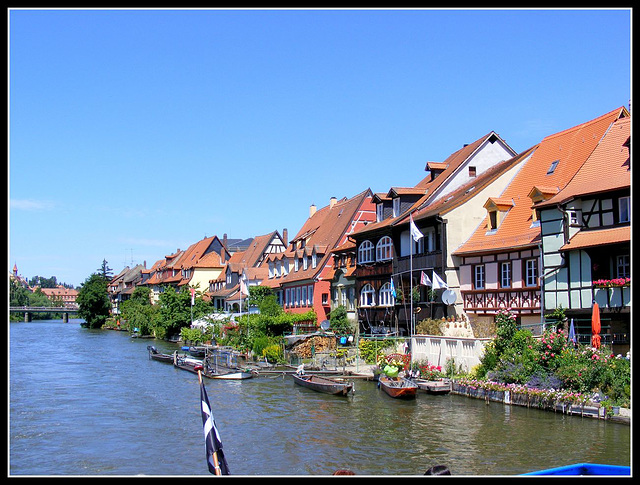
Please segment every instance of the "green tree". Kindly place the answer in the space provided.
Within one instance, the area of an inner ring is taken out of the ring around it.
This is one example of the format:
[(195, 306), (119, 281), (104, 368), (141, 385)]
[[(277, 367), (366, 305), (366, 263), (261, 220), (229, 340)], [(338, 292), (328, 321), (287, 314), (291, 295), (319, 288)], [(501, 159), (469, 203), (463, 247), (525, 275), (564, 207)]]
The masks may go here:
[(76, 300), (79, 309), (78, 314), (80, 318), (85, 319), (81, 326), (92, 328), (100, 328), (106, 321), (109, 316), (111, 308), (111, 304), (107, 288), (107, 280), (100, 274), (92, 273), (80, 287)]
[(133, 331), (138, 328), (138, 333), (142, 335), (150, 335), (154, 334), (154, 329), (157, 317), (158, 311), (157, 307), (151, 305), (149, 296), (150, 294), (150, 288), (143, 286), (137, 286), (132, 294), (131, 298), (125, 301), (121, 305), (121, 314), (126, 323), (125, 324), (129, 331)]
[(31, 292), (12, 278), (10, 281), (10, 306), (27, 306), (29, 303), (29, 296)]
[(108, 267), (108, 263), (107, 262), (104, 258), (101, 267), (96, 272), (106, 280), (110, 280), (112, 277), (112, 269)]
[(194, 307), (191, 309), (191, 294), (189, 288), (185, 287), (177, 292), (174, 287), (168, 287), (160, 295), (158, 316), (155, 331), (156, 337), (160, 338), (164, 338), (180, 334), (181, 328), (190, 326), (192, 315), (194, 320), (213, 312), (213, 307), (211, 303), (203, 299), (200, 292), (196, 289), (196, 295)]
[(353, 332), (353, 328), (351, 324), (348, 319), (346, 307), (340, 305), (330, 312), (329, 316), (330, 322), (330, 326), (334, 333), (343, 335), (348, 334)]

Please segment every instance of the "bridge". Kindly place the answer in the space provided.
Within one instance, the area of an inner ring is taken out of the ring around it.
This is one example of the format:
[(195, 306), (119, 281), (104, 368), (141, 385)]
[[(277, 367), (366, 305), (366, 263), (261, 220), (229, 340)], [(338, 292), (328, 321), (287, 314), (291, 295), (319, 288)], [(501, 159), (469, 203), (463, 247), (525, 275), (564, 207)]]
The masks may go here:
[(77, 306), (61, 307), (57, 307), (15, 306), (9, 308), (10, 313), (24, 313), (24, 322), (31, 322), (33, 312), (34, 313), (62, 313), (62, 318), (64, 323), (68, 323), (69, 314), (77, 314), (79, 308)]

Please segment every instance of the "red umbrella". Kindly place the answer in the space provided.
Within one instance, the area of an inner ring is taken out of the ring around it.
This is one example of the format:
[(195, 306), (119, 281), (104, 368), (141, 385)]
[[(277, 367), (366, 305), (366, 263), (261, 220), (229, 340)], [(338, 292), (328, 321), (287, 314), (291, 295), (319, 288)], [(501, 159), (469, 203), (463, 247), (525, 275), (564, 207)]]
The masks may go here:
[(601, 337), (599, 334), (601, 330), (601, 324), (598, 303), (594, 302), (592, 310), (592, 347), (596, 348), (600, 348), (601, 341)]

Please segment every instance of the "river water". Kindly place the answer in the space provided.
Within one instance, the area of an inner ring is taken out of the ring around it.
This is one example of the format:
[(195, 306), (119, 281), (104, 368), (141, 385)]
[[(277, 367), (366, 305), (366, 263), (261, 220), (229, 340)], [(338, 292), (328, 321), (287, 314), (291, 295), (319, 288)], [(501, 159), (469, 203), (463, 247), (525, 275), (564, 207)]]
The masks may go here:
[[(428, 467), (438, 464), (448, 465), (454, 475), (515, 475), (546, 468), (585, 462), (630, 466), (630, 426), (622, 424), (476, 400), (454, 395), (436, 396), (420, 393), (415, 401), (394, 400), (379, 390), (373, 382), (355, 380), (355, 393), (348, 398), (325, 395), (295, 385), (290, 377), (267, 375), (243, 381), (204, 380), (232, 475), (331, 475), (335, 470), (348, 468), (358, 475), (422, 475)], [(148, 359), (146, 346), (152, 344), (161, 351), (173, 352), (179, 345), (156, 340), (130, 338), (125, 332), (83, 329), (77, 319), (65, 324), (59, 321), (10, 322), (10, 417), (9, 475), (209, 475), (206, 464), (197, 375)]]

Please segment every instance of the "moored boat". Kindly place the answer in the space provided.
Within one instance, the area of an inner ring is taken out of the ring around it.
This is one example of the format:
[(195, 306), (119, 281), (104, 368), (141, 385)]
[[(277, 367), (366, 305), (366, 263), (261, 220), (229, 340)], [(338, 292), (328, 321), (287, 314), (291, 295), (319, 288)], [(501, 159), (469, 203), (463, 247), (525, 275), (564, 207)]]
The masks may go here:
[(389, 377), (385, 375), (380, 375), (378, 382), (379, 382), (379, 386), (385, 393), (394, 398), (407, 399), (414, 399), (418, 390), (418, 386), (408, 379), (400, 377)]
[(430, 394), (448, 394), (451, 390), (451, 382), (447, 380), (428, 381), (428, 380), (415, 379), (414, 382), (420, 389), (425, 391)]
[(149, 345), (147, 348), (149, 354), (149, 358), (153, 360), (159, 361), (161, 362), (172, 363), (174, 359), (172, 354), (167, 354), (161, 353), (153, 346)]
[(338, 381), (334, 379), (312, 375), (306, 375), (292, 374), (295, 383), (303, 387), (311, 389), (315, 391), (329, 394), (347, 396), (353, 389), (353, 384), (351, 383)]
[(622, 466), (601, 464), (585, 463), (580, 463), (571, 465), (547, 469), (526, 473), (522, 475), (543, 475), (588, 476), (606, 476), (627, 475), (631, 475), (630, 468), (629, 466)]

